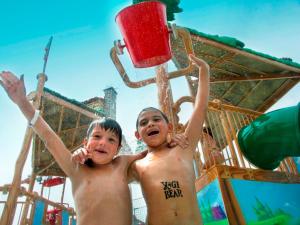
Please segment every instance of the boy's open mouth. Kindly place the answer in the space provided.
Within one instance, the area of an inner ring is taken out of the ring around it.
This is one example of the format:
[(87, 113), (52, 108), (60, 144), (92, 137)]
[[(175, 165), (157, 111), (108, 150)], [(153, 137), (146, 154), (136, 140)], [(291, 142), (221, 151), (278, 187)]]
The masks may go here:
[(95, 152), (102, 154), (107, 154), (107, 152), (103, 150), (99, 149), (95, 149)]
[(146, 134), (149, 136), (153, 136), (159, 134), (159, 131), (157, 130), (153, 130), (148, 133)]

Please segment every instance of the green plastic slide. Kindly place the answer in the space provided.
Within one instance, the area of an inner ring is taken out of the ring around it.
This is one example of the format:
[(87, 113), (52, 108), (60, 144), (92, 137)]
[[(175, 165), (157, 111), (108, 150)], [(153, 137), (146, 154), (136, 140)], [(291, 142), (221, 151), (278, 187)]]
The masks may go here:
[(270, 112), (260, 116), (250, 124), (241, 129), (238, 134), (238, 140), (241, 150), (246, 158), (254, 165), (262, 169), (272, 170), (278, 167), (282, 160), (287, 157), (295, 157), (300, 156), (300, 102), (297, 106), (284, 108)]

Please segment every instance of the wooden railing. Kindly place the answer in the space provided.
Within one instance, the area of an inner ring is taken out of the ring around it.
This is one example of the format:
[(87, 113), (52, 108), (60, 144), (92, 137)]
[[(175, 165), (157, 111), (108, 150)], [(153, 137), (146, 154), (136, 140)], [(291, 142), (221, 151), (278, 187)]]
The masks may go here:
[[(233, 106), (232, 105), (224, 104), (217, 100), (208, 103), (208, 109), (205, 124), (199, 144), (195, 154), (195, 159), (199, 176), (210, 168), (215, 165), (221, 164), (241, 168), (249, 168), (256, 169), (256, 167), (247, 160), (240, 149), (237, 138), (238, 132), (241, 128), (249, 124), (262, 114), (262, 113), (247, 109)], [(280, 165), (276, 170), (292, 174), (299, 174), (295, 163), (292, 158), (287, 158), (282, 161)], [(180, 110), (180, 105), (185, 102), (193, 102), (194, 98), (186, 96), (180, 99), (174, 104), (173, 110), (176, 115)], [(179, 132), (184, 129), (185, 126), (178, 124), (177, 127), (177, 131)]]
[[(22, 225), (31, 225), (33, 222), (35, 210), (35, 206), (37, 201), (41, 201), (45, 203), (44, 213), (43, 220), (43, 224), (50, 224), (48, 220), (47, 219), (46, 213), (47, 211), (50, 207), (54, 208), (58, 210), (67, 211), (69, 214), (69, 225), (72, 225), (72, 219), (76, 217), (76, 214), (73, 208), (67, 206), (69, 205), (64, 203), (63, 204), (54, 202), (43, 197), (39, 195), (35, 192), (34, 193), (30, 192), (29, 192), (23, 187), (22, 186), (19, 190), (20, 195), (18, 196), (19, 198), (24, 197), (29, 197), (30, 201), (29, 202), (29, 210), (24, 221), (21, 220), (21, 216), (23, 212), (24, 207), (26, 203), (25, 201), (17, 201), (16, 213), (19, 215), (15, 215), (14, 219), (13, 224)], [(0, 186), (0, 195), (1, 193), (5, 194), (9, 193), (10, 189), (11, 189), (12, 185), (3, 185), (5, 186)], [(3, 200), (4, 201), (0, 201), (0, 204), (3, 204), (3, 207), (6, 207), (7, 201)]]

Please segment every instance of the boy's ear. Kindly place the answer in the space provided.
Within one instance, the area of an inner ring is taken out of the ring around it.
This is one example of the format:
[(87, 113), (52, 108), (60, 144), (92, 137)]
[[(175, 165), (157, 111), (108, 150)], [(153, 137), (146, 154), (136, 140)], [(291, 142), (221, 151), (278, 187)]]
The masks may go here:
[(135, 137), (139, 140), (141, 140), (141, 137), (139, 133), (137, 132), (139, 131), (135, 131)]
[(169, 132), (172, 132), (173, 130), (173, 124), (169, 123), (168, 124), (168, 128)]

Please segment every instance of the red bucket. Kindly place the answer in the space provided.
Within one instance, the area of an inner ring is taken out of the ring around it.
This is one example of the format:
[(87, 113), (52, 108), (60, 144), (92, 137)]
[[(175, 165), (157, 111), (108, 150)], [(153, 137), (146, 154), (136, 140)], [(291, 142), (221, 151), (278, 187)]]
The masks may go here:
[(116, 21), (119, 27), (132, 61), (135, 67), (140, 68), (150, 67), (161, 64), (171, 59), (171, 52), (169, 42), (169, 35), (166, 16), (166, 7), (163, 3), (156, 1), (149, 1), (133, 5), (125, 8), (118, 13), (116, 17)]

